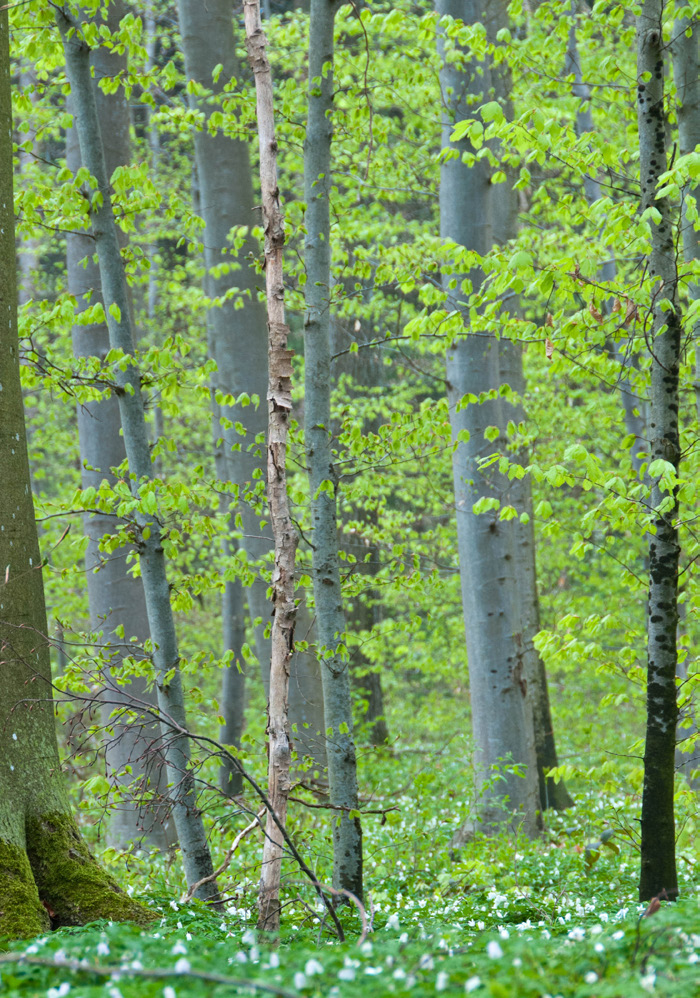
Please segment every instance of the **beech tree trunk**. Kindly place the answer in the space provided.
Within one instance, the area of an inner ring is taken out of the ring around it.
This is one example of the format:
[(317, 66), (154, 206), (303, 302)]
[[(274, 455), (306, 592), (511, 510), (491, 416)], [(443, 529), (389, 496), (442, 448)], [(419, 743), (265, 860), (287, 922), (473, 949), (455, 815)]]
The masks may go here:
[[(539, 802), (542, 811), (552, 808), (559, 810), (572, 806), (573, 802), (564, 783), (545, 776), (545, 771), (558, 767), (558, 760), (545, 665), (533, 641), (540, 628), (540, 611), (537, 584), (536, 550), (531, 481), (527, 475), (522, 478), (514, 477), (510, 483), (507, 501), (519, 512), (519, 516), (503, 524), (504, 531), (512, 530), (521, 649), (531, 702), (538, 777)], [(523, 368), (523, 347), (518, 341), (501, 338), (498, 345), (500, 383), (509, 385), (519, 400), (511, 404), (503, 400), (504, 419), (518, 425), (528, 420), (523, 399), (527, 389)], [(506, 166), (507, 182), (499, 186), (493, 197), (493, 234), (495, 243), (502, 245), (518, 236), (518, 195), (513, 185), (513, 171)], [(492, 70), (493, 94), (500, 102), (508, 120), (512, 120), (512, 77), (506, 61)], [(488, 10), (487, 35), (492, 42), (498, 43), (498, 32), (509, 25), (508, 4), (502, 0), (491, 0)], [(516, 452), (508, 455), (522, 466), (529, 464), (529, 455), (523, 446), (519, 445)], [(521, 521), (521, 514), (526, 514), (527, 522)]]
[[(503, 497), (508, 491), (508, 480), (492, 467), (484, 472), (479, 460), (493, 452), (495, 445), (484, 438), (487, 427), (498, 426), (500, 442), (506, 439), (506, 423), (500, 398), (477, 405), (463, 403), (464, 396), (496, 389), (500, 383), (498, 341), (471, 326), (465, 299), (480, 287), (483, 277), (480, 268), (465, 274), (444, 274), (444, 287), (450, 297), (450, 308), (463, 311), (465, 331), (447, 350), (448, 399), (454, 444), (453, 464), (459, 555), (468, 657), (477, 786), (476, 813), (485, 831), (498, 828), (505, 822), (529, 835), (537, 835), (539, 803), (532, 711), (522, 650), (513, 531), (493, 513), (475, 515), (472, 508), (481, 496)], [(494, 245), (492, 191), (487, 160), (477, 160), (471, 167), (462, 163), (462, 155), (473, 151), (467, 141), (452, 142), (451, 135), (457, 121), (474, 113), (469, 98), (488, 90), (491, 81), (489, 65), (475, 63), (463, 53), (456, 61), (443, 59), (440, 75), (444, 112), (440, 193), (441, 236), (484, 256)], [(480, 19), (481, 7), (471, 0), (438, 0), (437, 12), (472, 24)], [(440, 52), (445, 55), (445, 40), (440, 37)]]
[(0, 449), (3, 471), (0, 481), (0, 560), (4, 566), (0, 584), (0, 936), (29, 937), (62, 925), (80, 925), (98, 918), (147, 922), (152, 917), (147, 909), (126, 896), (90, 855), (72, 816), (58, 754), (52, 698), (49, 649), (40, 555), (31, 492), (19, 367), (19, 347), (17, 335), (17, 296), (13, 198), (12, 133), (8, 15), (6, 9), (0, 11), (0, 216)]
[(668, 197), (655, 197), (660, 175), (667, 169), (666, 129), (667, 119), (664, 104), (664, 43), (662, 35), (662, 0), (644, 0), (637, 24), (638, 119), (640, 158), (641, 210), (656, 209), (658, 220), (649, 219), (651, 243), (648, 271), (651, 282), (649, 313), (652, 326), (650, 434), (653, 523), (656, 531), (649, 535), (649, 572), (647, 714), (641, 828), (641, 870), (639, 897), (643, 902), (661, 894), (675, 900), (678, 893), (675, 850), (674, 791), (675, 736), (678, 712), (676, 694), (679, 542), (677, 521), (678, 503), (676, 492), (661, 488), (661, 472), (653, 463), (661, 460), (678, 472), (680, 463), (679, 412), (679, 371), (681, 344), (681, 313), (678, 298), (675, 234)]
[(333, 817), (333, 887), (346, 890), (362, 899), (362, 831), (359, 817), (357, 777), (348, 655), (343, 642), (346, 626), (340, 580), (337, 511), (338, 476), (333, 465), (331, 446), (331, 273), (330, 218), (334, 27), (337, 0), (311, 0), (309, 50), (309, 89), (307, 130), (304, 148), (304, 177), (306, 210), (305, 265), (305, 441), (311, 500), (312, 522), (312, 573), (322, 675), (331, 806), (338, 809)]
[[(115, 517), (104, 512), (84, 516), (84, 528), (88, 541), (86, 571), (91, 630), (102, 633), (105, 674), (109, 679), (102, 711), (106, 764), (110, 777), (118, 782), (123, 794), (107, 825), (107, 842), (118, 849), (144, 844), (164, 850), (177, 841), (166, 805), (145, 807), (141, 798), (166, 796), (166, 773), (159, 753), (158, 723), (141, 715), (130, 720), (124, 715), (133, 699), (155, 704), (155, 693), (148, 690), (146, 679), (134, 678), (127, 686), (120, 686), (116, 680), (124, 656), (138, 654), (138, 649), (150, 637), (142, 581), (127, 570), (128, 548), (117, 549), (106, 556), (100, 551), (101, 538), (115, 531)], [(117, 397), (113, 395), (103, 400), (77, 406), (82, 488), (98, 488), (104, 479), (113, 485), (116, 480), (114, 470), (126, 457)], [(126, 70), (126, 56), (111, 52), (103, 45), (90, 54), (95, 77), (95, 97), (100, 121), (108, 177), (119, 166), (130, 162), (130, 113), (122, 90), (107, 95), (98, 84), (100, 79), (113, 77)], [(99, 269), (94, 259), (94, 239), (76, 231), (67, 235), (67, 274), (69, 291), (76, 296), (79, 311), (102, 300)], [(76, 357), (105, 357), (110, 347), (107, 324), (75, 325), (72, 332), (73, 349)], [(75, 175), (82, 163), (75, 127), (67, 133), (66, 163)], [(122, 2), (110, 3), (106, 27), (115, 32), (124, 14)], [(117, 703), (123, 703), (120, 714), (109, 722)], [(138, 640), (136, 647), (129, 642), (132, 636)]]
[[(259, 565), (273, 547), (269, 528), (260, 528), (259, 498), (251, 498), (256, 482), (255, 473), (263, 475), (263, 440), (267, 429), (266, 397), (268, 377), (267, 338), (264, 306), (258, 301), (257, 288), (262, 279), (247, 260), (258, 253), (258, 245), (249, 236), (235, 255), (227, 238), (232, 227), (257, 225), (248, 145), (219, 131), (212, 134), (205, 124), (217, 106), (209, 100), (192, 95), (189, 102), (203, 113), (205, 125), (193, 133), (201, 212), (205, 221), (204, 248), (206, 271), (205, 291), (212, 300), (238, 288), (237, 296), (209, 309), (207, 316), (209, 351), (218, 366), (212, 382), (215, 451), (218, 479), (232, 482), (232, 531), (242, 535), (229, 543), (230, 552), (240, 546), (258, 572), (253, 584), (245, 589), (238, 580), (227, 581), (223, 599), (224, 649), (233, 651), (234, 661), (224, 675), (221, 705), (226, 724), (222, 733), (226, 744), (240, 745), (244, 716), (244, 664), (241, 651), (245, 638), (245, 601), (252, 621), (261, 620), (255, 629), (255, 645), (266, 691), (269, 686), (270, 641), (264, 634), (270, 623), (271, 604), (267, 600), (267, 583), (259, 574)], [(209, 0), (205, 18), (199, 0), (179, 0), (178, 10), (187, 77), (213, 93), (220, 100), (226, 82), (241, 75), (235, 48), (232, 0)], [(323, 732), (322, 704), (317, 700), (305, 702), (302, 696), (293, 696), (289, 705), (290, 722), (300, 730), (308, 720)], [(300, 691), (320, 683), (320, 669), (312, 655), (295, 655), (291, 664), (293, 689)], [(219, 782), (227, 794), (241, 792), (241, 776), (228, 760), (222, 763)], [(237, 398), (243, 393), (260, 398), (259, 405), (226, 404), (220, 400), (226, 396)], [(317, 740), (296, 746), (302, 751), (315, 744), (314, 762), (323, 769), (326, 757)], [(216, 67), (222, 67), (216, 82), (213, 78)], [(308, 708), (311, 702), (318, 704), (320, 711)]]
[[(91, 198), (91, 227), (97, 253), (111, 349), (119, 351), (129, 360), (126, 368), (117, 367), (114, 374), (133, 495), (141, 497), (153, 495), (151, 458), (145, 418), (140, 374), (134, 355), (134, 341), (128, 287), (118, 239), (90, 69), (90, 52), (76, 23), (65, 10), (56, 7), (56, 18), (62, 37), (82, 161), (96, 182), (99, 197)], [(155, 645), (154, 661), (168, 782), (172, 785), (173, 814), (189, 886), (213, 875), (213, 865), (200, 811), (197, 807), (194, 777), (191, 767), (178, 648), (167, 578), (162, 529), (157, 516), (147, 513), (142, 502), (133, 514), (151, 637)], [(220, 900), (214, 880), (198, 886), (196, 896), (216, 904)]]
[[(273, 610), (268, 718), (268, 798), (280, 824), (286, 825), (291, 754), (288, 712), (287, 708), (290, 661), (293, 654), (296, 608), (294, 591), (297, 533), (291, 517), (287, 492), (286, 455), (291, 404), (292, 353), (287, 346), (289, 331), (285, 321), (283, 255), (285, 232), (277, 178), (277, 151), (272, 80), (258, 0), (243, 0), (248, 56), (255, 76), (263, 223), (265, 238), (265, 270), (268, 326), (268, 361), (269, 365), (268, 400), (267, 486), (271, 521), (275, 543), (275, 559), (272, 582), (273, 592)], [(283, 840), (281, 830), (268, 813), (260, 886), (258, 927), (273, 932), (279, 928), (280, 914), (279, 896)]]
[[(249, 236), (236, 255), (227, 239), (233, 226), (253, 226), (256, 222), (247, 142), (230, 138), (220, 129), (210, 133), (207, 123), (216, 106), (210, 99), (192, 94), (189, 103), (203, 114), (203, 126), (193, 132), (201, 212), (204, 222), (205, 291), (211, 299), (220, 298), (232, 289), (238, 289), (236, 296), (208, 309), (207, 326), (210, 355), (218, 366), (212, 380), (213, 429), (218, 478), (234, 483), (231, 498), (231, 529), (236, 532), (235, 519), (239, 516), (242, 538), (227, 547), (230, 554), (240, 545), (254, 564), (270, 551), (272, 541), (262, 530), (250, 493), (255, 487), (254, 471), (263, 472), (262, 444), (254, 441), (266, 432), (267, 351), (264, 307), (258, 302), (256, 286), (261, 281), (247, 260), (259, 250)], [(205, 17), (199, 0), (178, 0), (178, 14), (187, 76), (220, 100), (226, 82), (240, 76), (233, 32), (233, 0), (208, 0)], [(245, 641), (244, 590), (238, 580), (229, 580), (223, 598), (225, 651), (233, 651), (234, 663), (224, 676), (222, 704), (226, 725), (223, 733), (227, 743), (239, 746), (243, 723), (244, 674), (241, 648)], [(269, 658), (269, 644), (263, 636), (270, 617), (265, 581), (258, 576), (246, 594), (252, 620), (262, 619), (256, 630), (256, 650), (262, 664)], [(221, 788), (231, 794), (242, 791), (240, 774), (225, 762), (220, 773)], [(244, 392), (258, 396), (260, 404), (244, 406), (223, 403), (225, 396), (237, 398)], [(217, 81), (212, 75), (219, 66)]]
[[(355, 557), (354, 573), (363, 579), (361, 590), (348, 602), (346, 612), (348, 632), (371, 632), (378, 619), (381, 602), (378, 594), (372, 583), (381, 566), (380, 549), (368, 538), (377, 523), (377, 511), (371, 507), (349, 512), (347, 519), (361, 519), (368, 527), (367, 533), (344, 533), (342, 544), (344, 550)], [(344, 374), (352, 378), (352, 384), (347, 389), (353, 397), (362, 397), (375, 388), (386, 388), (386, 369), (379, 351), (368, 347), (352, 352), (347, 349), (351, 343), (370, 343), (375, 337), (376, 331), (372, 323), (359, 329), (351, 330), (347, 324), (334, 320), (332, 324), (333, 355), (331, 373), (334, 386)], [(385, 745), (389, 738), (381, 675), (372, 664), (361, 646), (355, 645), (351, 654), (351, 681), (354, 689), (367, 704), (364, 720), (371, 744), (377, 746)], [(364, 421), (363, 433), (377, 433), (381, 422), (380, 417), (375, 416)], [(369, 288), (364, 296), (366, 303), (370, 303), (372, 292)]]

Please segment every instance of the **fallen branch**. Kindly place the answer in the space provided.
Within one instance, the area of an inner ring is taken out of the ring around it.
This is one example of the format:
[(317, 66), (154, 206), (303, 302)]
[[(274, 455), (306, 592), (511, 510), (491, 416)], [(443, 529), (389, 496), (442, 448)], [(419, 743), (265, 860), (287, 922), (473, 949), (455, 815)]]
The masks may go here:
[(22, 953), (0, 953), (0, 964), (22, 964), (58, 968), (76, 973), (89, 974), (110, 978), (115, 981), (122, 977), (161, 979), (175, 977), (182, 979), (187, 978), (225, 985), (234, 988), (245, 988), (287, 998), (299, 998), (298, 993), (279, 986), (265, 984), (253, 980), (228, 977), (217, 973), (191, 970), (185, 971), (178, 971), (173, 968), (134, 968), (127, 966), (108, 966), (87, 964), (83, 961), (68, 959), (53, 959), (42, 957), (29, 956)]

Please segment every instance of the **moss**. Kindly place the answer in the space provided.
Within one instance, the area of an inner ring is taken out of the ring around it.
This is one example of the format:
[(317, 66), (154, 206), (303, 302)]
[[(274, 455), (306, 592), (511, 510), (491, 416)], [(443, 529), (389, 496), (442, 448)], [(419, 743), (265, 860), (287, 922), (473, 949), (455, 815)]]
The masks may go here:
[(50, 928), (49, 915), (41, 902), (26, 853), (22, 848), (5, 840), (0, 840), (0, 936), (12, 938), (28, 938), (39, 934)]
[(145, 924), (157, 917), (148, 908), (128, 897), (99, 865), (90, 853), (72, 816), (65, 812), (26, 819), (27, 854), (40, 899), (50, 913), (52, 927), (81, 925), (97, 919), (107, 919)]

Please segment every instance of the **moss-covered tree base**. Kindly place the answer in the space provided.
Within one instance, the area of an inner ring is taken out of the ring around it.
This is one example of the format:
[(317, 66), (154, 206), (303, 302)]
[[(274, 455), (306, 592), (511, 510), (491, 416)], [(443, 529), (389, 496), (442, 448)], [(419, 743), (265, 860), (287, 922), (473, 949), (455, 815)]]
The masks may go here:
[(0, 840), (0, 935), (12, 938), (28, 938), (39, 934), (51, 928), (49, 914), (41, 902), (30, 864), (25, 851), (17, 846), (4, 840)]
[(157, 917), (148, 908), (128, 897), (99, 865), (89, 852), (72, 817), (68, 814), (55, 813), (26, 819), (26, 852), (12, 843), (0, 841), (0, 935), (12, 938), (27, 938), (53, 928), (81, 925), (99, 919), (136, 922), (143, 925)]

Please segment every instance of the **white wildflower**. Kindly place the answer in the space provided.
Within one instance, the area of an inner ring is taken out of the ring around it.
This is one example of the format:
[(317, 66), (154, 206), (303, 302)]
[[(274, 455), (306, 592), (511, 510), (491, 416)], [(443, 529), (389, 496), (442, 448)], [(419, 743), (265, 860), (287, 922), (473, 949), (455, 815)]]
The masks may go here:
[(437, 991), (443, 991), (447, 986), (449, 979), (448, 973), (444, 971), (440, 971), (437, 975), (435, 987)]
[(249, 945), (252, 945), (256, 943), (256, 935), (254, 931), (248, 928), (243, 934), (241, 938), (242, 943)]
[(465, 989), (466, 993), (470, 993), (476, 989), (481, 985), (481, 981), (478, 976), (474, 976), (465, 981)]
[(346, 981), (350, 981), (354, 980), (355, 976), (355, 972), (354, 968), (350, 967), (344, 967), (339, 970), (337, 977), (341, 980)]
[(191, 964), (185, 957), (181, 957), (176, 963), (174, 969), (176, 973), (181, 974), (185, 974), (189, 972), (191, 968)]
[(163, 992), (163, 998), (176, 998), (176, 992), (173, 987), (168, 985), (168, 986), (164, 987)]
[(584, 975), (584, 981), (588, 984), (593, 984), (597, 982), (598, 978), (597, 972), (590, 971)]
[(47, 998), (62, 998), (69, 993), (71, 989), (71, 984), (64, 982), (57, 987), (50, 988), (47, 993)]
[(569, 931), (568, 938), (575, 941), (582, 941), (585, 937), (585, 928), (578, 926)]
[(294, 987), (298, 990), (304, 989), (307, 985), (307, 979), (304, 973), (300, 972), (295, 972), (293, 980)]
[(187, 954), (187, 948), (182, 940), (177, 940), (170, 951), (174, 955), (183, 954)]
[(643, 975), (640, 979), (640, 985), (642, 989), (648, 992), (653, 992), (655, 989), (656, 973), (653, 967), (648, 974)]
[(500, 959), (503, 955), (503, 951), (500, 945), (497, 941), (493, 940), (488, 943), (487, 948), (487, 955), (492, 959)]
[(307, 961), (304, 970), (305, 974), (309, 977), (323, 973), (324, 968), (318, 960), (312, 958)]
[(433, 969), (434, 965), (433, 957), (429, 954), (422, 954), (419, 961), (419, 965), (421, 969)]
[(385, 928), (389, 929), (396, 930), (399, 928), (399, 918), (397, 913), (393, 913), (387, 920)]

